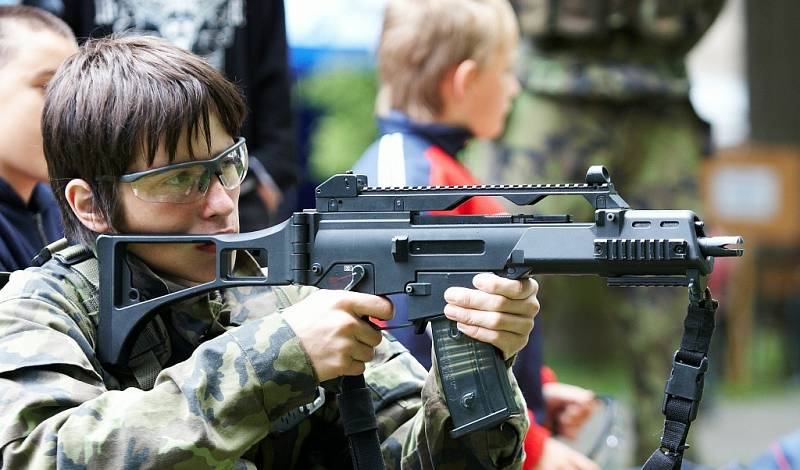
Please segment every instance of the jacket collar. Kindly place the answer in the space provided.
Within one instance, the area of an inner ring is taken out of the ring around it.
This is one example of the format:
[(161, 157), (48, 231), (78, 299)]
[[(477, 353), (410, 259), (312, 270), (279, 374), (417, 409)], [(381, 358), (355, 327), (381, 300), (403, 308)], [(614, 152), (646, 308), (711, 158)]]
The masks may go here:
[[(132, 275), (132, 279), (131, 283), (138, 289), (143, 290), (143, 294), (144, 298), (149, 299), (180, 291), (188, 287), (181, 282), (177, 282), (154, 272), (151, 268), (135, 255), (128, 253), (128, 261), (131, 268)], [(255, 277), (262, 276), (263, 272), (256, 261), (250, 253), (241, 250), (236, 253), (233, 271), (233, 275), (239, 277)], [(93, 247), (95, 251), (97, 247)]]
[(379, 130), (381, 135), (400, 132), (400, 133), (417, 135), (427, 140), (431, 143), (441, 148), (447, 153), (452, 156), (456, 156), (467, 144), (473, 135), (469, 130), (463, 127), (436, 123), (421, 123), (413, 121), (405, 114), (396, 110), (391, 110), (389, 114), (378, 119)]
[(27, 209), (34, 212), (39, 212), (43, 209), (55, 203), (55, 199), (51, 191), (48, 186), (42, 183), (37, 183), (34, 188), (30, 201), (26, 203), (4, 178), (0, 178), (0, 201), (12, 207), (17, 207), (21, 209)]
[[(216, 290), (171, 304), (167, 308), (170, 314), (163, 317), (164, 321), (171, 326), (173, 332), (189, 344), (195, 347), (205, 338), (215, 337), (225, 331), (225, 327), (229, 325), (237, 326), (243, 321), (239, 318), (231, 319), (231, 311), (241, 311), (240, 302), (236, 296), (225, 289), (221, 291)], [(128, 259), (132, 277), (131, 283), (139, 290), (144, 299), (151, 299), (185, 289), (185, 285), (155, 273), (139, 258), (129, 252)], [(237, 277), (257, 277), (263, 274), (255, 259), (245, 251), (238, 251), (234, 265), (233, 274)]]

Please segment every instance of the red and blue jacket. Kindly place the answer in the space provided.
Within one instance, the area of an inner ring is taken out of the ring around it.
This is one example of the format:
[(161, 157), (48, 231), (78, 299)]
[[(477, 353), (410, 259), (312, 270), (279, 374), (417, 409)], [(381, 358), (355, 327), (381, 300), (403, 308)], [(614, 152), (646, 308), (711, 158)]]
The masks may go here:
[[(368, 175), (370, 186), (388, 187), (403, 186), (474, 185), (481, 183), (453, 156), (463, 149), (472, 137), (470, 132), (462, 128), (439, 124), (418, 124), (399, 112), (391, 112), (389, 116), (379, 119), (380, 138), (370, 146), (354, 166), (355, 173)], [(505, 212), (503, 206), (491, 198), (481, 197), (469, 200), (449, 213), (462, 215), (475, 214), (495, 214)]]
[[(389, 115), (378, 120), (380, 136), (363, 154), (353, 168), (354, 172), (368, 176), (368, 185), (379, 187), (461, 185), (473, 185), (482, 184), (455, 157), (474, 136), (464, 128), (440, 124), (425, 124), (414, 122), (400, 112), (392, 111)], [(539, 321), (527, 346), (519, 353), (513, 367), (516, 376), (531, 413), (532, 422), (543, 423), (546, 410), (542, 393), (542, 381), (555, 381), (552, 371), (543, 366)], [(428, 335), (416, 334), (409, 328), (393, 330), (393, 335), (404, 344), (425, 367), (431, 368), (431, 340)], [(506, 212), (504, 207), (491, 197), (476, 197), (445, 213), (461, 215), (484, 214), (496, 214)], [(525, 443), (527, 458), (524, 468), (532, 468), (539, 460), (544, 442), (550, 434), (542, 425), (533, 425)], [(405, 323), (407, 308), (405, 294), (389, 296), (395, 305), (395, 318), (389, 325)]]

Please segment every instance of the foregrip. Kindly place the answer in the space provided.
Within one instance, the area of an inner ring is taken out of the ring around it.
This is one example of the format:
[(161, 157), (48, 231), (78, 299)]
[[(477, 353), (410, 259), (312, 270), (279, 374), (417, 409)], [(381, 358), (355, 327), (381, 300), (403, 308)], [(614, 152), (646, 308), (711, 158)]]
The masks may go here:
[(503, 422), (510, 416), (521, 412), (515, 400), (509, 379), (509, 372), (499, 350), (490, 344), (473, 339), (458, 330), (455, 322), (443, 317), (431, 320), (434, 351), (443, 393), (453, 421), (452, 437), (457, 438), (473, 431), (490, 428)]

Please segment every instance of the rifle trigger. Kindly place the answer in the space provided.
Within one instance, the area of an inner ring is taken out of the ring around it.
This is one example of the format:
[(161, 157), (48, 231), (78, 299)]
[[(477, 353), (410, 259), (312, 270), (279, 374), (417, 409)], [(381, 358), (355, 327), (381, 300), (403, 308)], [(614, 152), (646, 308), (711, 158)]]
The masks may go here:
[(349, 291), (356, 287), (364, 278), (366, 273), (365, 268), (361, 265), (356, 265), (352, 267), (351, 276), (351, 280), (344, 289), (345, 291)]

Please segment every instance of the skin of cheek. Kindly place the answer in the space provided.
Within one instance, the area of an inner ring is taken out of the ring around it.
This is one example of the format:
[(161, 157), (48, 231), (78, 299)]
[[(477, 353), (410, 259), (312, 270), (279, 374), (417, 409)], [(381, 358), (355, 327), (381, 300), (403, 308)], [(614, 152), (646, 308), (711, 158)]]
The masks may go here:
[[(124, 214), (122, 222), (117, 228), (120, 233), (159, 234), (209, 234), (238, 232), (238, 202), (240, 189), (226, 190), (215, 176), (204, 196), (197, 201), (186, 203), (156, 203), (144, 201), (135, 196), (129, 184), (120, 184), (119, 199)], [(215, 277), (215, 252), (206, 245), (188, 244), (149, 244), (130, 247), (131, 251), (142, 259), (157, 272), (178, 281), (185, 280), (191, 283), (206, 282)], [(232, 145), (234, 139), (224, 129), (216, 116), (211, 115), (209, 122), (211, 134), (210, 151), (199, 158), (212, 158)], [(159, 148), (151, 168), (159, 168), (170, 164), (188, 160), (188, 143), (184, 135), (178, 143), (177, 159), (173, 162), (169, 159), (164, 148)], [(127, 171), (141, 171), (149, 167), (143, 159)], [(206, 141), (199, 138), (191, 144), (194, 149), (206, 149)]]
[[(120, 232), (127, 233), (172, 234), (199, 234), (214, 233), (234, 227), (238, 232), (238, 189), (228, 193), (235, 209), (225, 217), (220, 216), (212, 210), (210, 218), (202, 216), (209, 213), (205, 199), (194, 203), (184, 204), (150, 203), (137, 199), (129, 190), (121, 192), (126, 216)], [(216, 278), (215, 253), (199, 244), (143, 244), (129, 246), (130, 251), (140, 258), (156, 272), (177, 280), (186, 280), (192, 283), (207, 282)]]
[(0, 129), (13, 129), (0, 137), (0, 164), (4, 165), (4, 176), (8, 179), (18, 179), (36, 181), (47, 181), (47, 166), (43, 155), (40, 121), (41, 114), (44, 103), (44, 88), (50, 76), (63, 61), (77, 50), (77, 44), (72, 40), (48, 31), (33, 31), (23, 27), (12, 28), (14, 34), (11, 49), (25, 47), (25, 55), (15, 55), (13, 59), (0, 67), (0, 101), (3, 105), (3, 109), (0, 113)]

